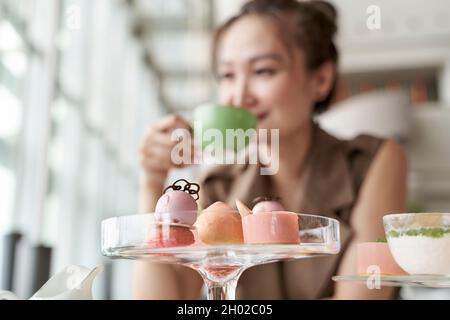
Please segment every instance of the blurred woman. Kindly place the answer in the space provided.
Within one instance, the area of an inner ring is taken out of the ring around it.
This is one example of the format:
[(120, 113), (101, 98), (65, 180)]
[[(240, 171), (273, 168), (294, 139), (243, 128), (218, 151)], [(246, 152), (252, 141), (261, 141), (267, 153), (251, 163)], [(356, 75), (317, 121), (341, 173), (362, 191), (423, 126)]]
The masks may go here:
[[(238, 284), (237, 299), (311, 299), (324, 298), (347, 299), (386, 299), (394, 297), (392, 289), (369, 290), (364, 286), (332, 282), (331, 277), (337, 274), (356, 274), (356, 243), (375, 240), (384, 236), (382, 217), (386, 212), (405, 212), (406, 186), (406, 159), (404, 151), (397, 142), (363, 135), (348, 141), (339, 140), (323, 131), (313, 120), (314, 115), (326, 110), (332, 98), (336, 86), (338, 53), (333, 40), (336, 30), (336, 12), (333, 6), (323, 1), (298, 2), (294, 0), (253, 0), (242, 6), (240, 13), (218, 28), (214, 38), (213, 52), (214, 68), (219, 81), (219, 102), (248, 110), (258, 117), (258, 128), (280, 129), (279, 170), (276, 175), (260, 176), (258, 165), (232, 165), (215, 167), (200, 178), (202, 208), (218, 200), (233, 204), (236, 197), (249, 204), (256, 196), (273, 195), (280, 196), (286, 209), (290, 211), (324, 215), (340, 220), (342, 251), (336, 256), (270, 264), (254, 267), (244, 272)], [(151, 212), (161, 194), (169, 171), (174, 167), (169, 152), (176, 142), (170, 141), (170, 133), (176, 128), (190, 129), (189, 124), (179, 117), (172, 115), (160, 121), (149, 129), (142, 146), (142, 166), (145, 172), (141, 187), (141, 210)], [(158, 265), (140, 261), (134, 270), (135, 284), (134, 290), (136, 298), (151, 299), (195, 299), (199, 297), (203, 280), (194, 271), (178, 266)]]

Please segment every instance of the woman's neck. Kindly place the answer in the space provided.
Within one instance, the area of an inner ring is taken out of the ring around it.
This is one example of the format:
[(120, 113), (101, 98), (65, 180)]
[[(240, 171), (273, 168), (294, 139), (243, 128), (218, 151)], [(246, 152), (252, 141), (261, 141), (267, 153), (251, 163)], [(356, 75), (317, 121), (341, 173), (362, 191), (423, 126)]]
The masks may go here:
[(313, 124), (308, 122), (296, 133), (284, 139), (280, 139), (279, 154), (279, 171), (275, 176), (283, 180), (289, 177), (299, 178), (301, 176), (306, 159), (311, 145)]
[(271, 194), (279, 196), (283, 199), (283, 203), (288, 210), (297, 210), (297, 206), (299, 201), (301, 192), (291, 192), (294, 190), (300, 191), (301, 185), (301, 177), (307, 160), (310, 147), (312, 141), (313, 127), (310, 122), (295, 134), (287, 138), (280, 139), (279, 154), (279, 168), (277, 174), (270, 177), (271, 181)]

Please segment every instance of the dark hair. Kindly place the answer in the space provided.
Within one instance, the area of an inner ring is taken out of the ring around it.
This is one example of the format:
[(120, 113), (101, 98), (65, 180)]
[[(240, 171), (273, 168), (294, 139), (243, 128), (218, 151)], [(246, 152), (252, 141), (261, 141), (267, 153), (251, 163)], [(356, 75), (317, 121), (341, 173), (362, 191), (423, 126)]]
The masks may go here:
[[(304, 50), (306, 55), (306, 67), (310, 70), (315, 70), (327, 61), (331, 61), (337, 64), (338, 58), (338, 53), (333, 39), (337, 31), (337, 23), (336, 25), (337, 13), (335, 7), (327, 1), (310, 1), (282, 0), (252, 0), (243, 5), (239, 13), (227, 21), (216, 30), (213, 40), (212, 60), (214, 66), (216, 63), (216, 54), (219, 41), (224, 32), (235, 22), (241, 17), (253, 14), (268, 16), (273, 18), (282, 29), (288, 27), (288, 23), (293, 23), (293, 28), (292, 32), (282, 32), (285, 42), (290, 49), (293, 43)], [(322, 100), (315, 103), (314, 108), (315, 113), (325, 112), (333, 97), (336, 89), (337, 75), (335, 75), (332, 87), (327, 96)], [(287, 40), (285, 35), (290, 36)]]

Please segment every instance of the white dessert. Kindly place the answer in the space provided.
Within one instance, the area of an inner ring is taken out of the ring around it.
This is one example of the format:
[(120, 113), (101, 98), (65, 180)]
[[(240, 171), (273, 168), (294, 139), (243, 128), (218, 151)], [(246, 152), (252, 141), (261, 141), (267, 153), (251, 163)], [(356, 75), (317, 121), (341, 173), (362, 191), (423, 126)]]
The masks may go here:
[(438, 237), (419, 235), (401, 235), (393, 237), (388, 237), (389, 248), (396, 261), (402, 269), (411, 274), (445, 274), (450, 275), (450, 233), (445, 233), (447, 234)]

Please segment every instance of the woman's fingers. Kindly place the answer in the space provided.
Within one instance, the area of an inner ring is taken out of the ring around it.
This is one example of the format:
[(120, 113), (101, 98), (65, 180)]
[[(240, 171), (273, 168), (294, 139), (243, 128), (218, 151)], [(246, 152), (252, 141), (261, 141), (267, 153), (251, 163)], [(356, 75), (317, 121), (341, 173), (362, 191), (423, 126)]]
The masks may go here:
[(146, 149), (143, 151), (151, 150), (154, 146), (163, 147), (170, 149), (174, 147), (176, 145), (177, 141), (172, 141), (171, 137), (167, 133), (155, 132), (146, 138), (142, 146)]
[(166, 163), (170, 163), (174, 167), (183, 167), (190, 164), (194, 163), (194, 148), (192, 147), (167, 149), (167, 148), (159, 146), (154, 146), (156, 147), (152, 148), (147, 156), (150, 157), (155, 158), (162, 162)]
[[(143, 144), (147, 148), (151, 148), (153, 144), (166, 146), (167, 147), (173, 148), (178, 142), (177, 136), (183, 135), (185, 138), (187, 134), (192, 138), (191, 134), (192, 130), (190, 126), (186, 121), (179, 117), (174, 115), (172, 115), (163, 119), (149, 128), (146, 133), (144, 139)], [(183, 129), (176, 135), (172, 135), (173, 131), (177, 129)]]
[(170, 170), (172, 168), (183, 168), (193, 163), (193, 160), (190, 159), (180, 158), (178, 156), (174, 156), (174, 158), (172, 158), (170, 153), (156, 153), (151, 155), (141, 156), (141, 164), (146, 170), (155, 171), (161, 172)]
[[(182, 148), (175, 149), (180, 140), (191, 137), (192, 128), (185, 120), (175, 115), (171, 115), (166, 117), (149, 127), (146, 133), (140, 148), (141, 158), (141, 164), (147, 173), (166, 173), (172, 168), (181, 168), (193, 163), (193, 146), (191, 142), (188, 146), (184, 145), (185, 150)], [(184, 129), (175, 135), (173, 135), (175, 129)], [(185, 151), (189, 154), (184, 154)]]
[(188, 147), (184, 142), (189, 144), (189, 149), (193, 149), (193, 143), (188, 140), (184, 140), (189, 137), (184, 136), (181, 138), (172, 137), (168, 134), (156, 133), (144, 141), (142, 145), (140, 150), (142, 154), (151, 154), (153, 149), (158, 150), (158, 152), (167, 153), (171, 153), (180, 142), (183, 141), (183, 149)]
[(193, 131), (189, 123), (179, 116), (173, 114), (168, 116), (157, 122), (154, 126), (155, 131), (167, 132), (171, 131), (175, 129), (185, 129), (189, 131)]
[(174, 126), (178, 120), (178, 116), (174, 114), (172, 114), (170, 115), (165, 117), (155, 123), (152, 127), (154, 130), (159, 131), (163, 131), (170, 128)]

